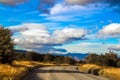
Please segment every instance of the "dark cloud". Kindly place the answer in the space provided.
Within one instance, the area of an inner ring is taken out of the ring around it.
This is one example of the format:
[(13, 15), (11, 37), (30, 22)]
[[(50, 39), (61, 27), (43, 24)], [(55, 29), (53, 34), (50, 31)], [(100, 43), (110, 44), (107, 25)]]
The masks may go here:
[[(34, 0), (0, 0), (0, 2), (1, 4), (8, 5), (8, 6), (16, 6), (16, 5), (25, 4), (28, 5), (28, 8), (30, 6), (31, 7), (34, 4), (37, 10), (44, 12), (44, 13), (49, 13), (49, 9), (55, 5), (56, 0), (35, 0), (35, 2), (37, 2), (37, 4), (36, 3), (33, 3)], [(27, 4), (31, 4), (31, 6)], [(32, 3), (32, 4), (31, 3)]]
[(65, 2), (69, 4), (74, 4), (72, 5), (76, 4), (81, 5), (85, 5), (91, 3), (98, 2), (100, 0), (65, 0)]
[(72, 4), (85, 5), (90, 3), (94, 3), (98, 2), (103, 3), (107, 3), (111, 6), (120, 6), (120, 0), (65, 0), (66, 3), (71, 4)]
[(28, 0), (0, 0), (0, 3), (3, 4), (13, 6), (14, 4), (14, 6), (21, 3), (28, 2)]

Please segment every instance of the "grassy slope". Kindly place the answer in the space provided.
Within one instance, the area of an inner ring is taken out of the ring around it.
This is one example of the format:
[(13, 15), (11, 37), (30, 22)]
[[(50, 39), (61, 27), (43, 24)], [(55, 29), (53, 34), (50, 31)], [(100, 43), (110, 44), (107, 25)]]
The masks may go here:
[(98, 75), (106, 77), (110, 79), (111, 80), (120, 80), (120, 68), (109, 67), (103, 66), (99, 66), (92, 64), (86, 64), (82, 65), (79, 67), (81, 71), (82, 69), (83, 72), (90, 73), (96, 75)]

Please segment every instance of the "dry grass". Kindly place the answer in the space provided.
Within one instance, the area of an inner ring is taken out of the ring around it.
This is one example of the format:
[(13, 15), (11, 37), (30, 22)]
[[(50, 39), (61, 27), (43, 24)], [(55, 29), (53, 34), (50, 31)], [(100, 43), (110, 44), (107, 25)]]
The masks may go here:
[(0, 80), (21, 80), (21, 78), (27, 74), (30, 69), (36, 66), (52, 66), (55, 64), (47, 63), (42, 63), (30, 61), (14, 61), (13, 64), (13, 66), (6, 64), (0, 64)]
[(99, 73), (101, 76), (107, 77), (112, 80), (120, 80), (120, 68), (106, 68), (102, 69)]
[(86, 73), (90, 73), (94, 74), (94, 71), (95, 73), (95, 75), (99, 74), (96, 72), (95, 71), (99, 71), (97, 70), (101, 69), (101, 67), (93, 64), (84, 64), (86, 65), (81, 65), (80, 68), (80, 70), (84, 71)]
[(99, 66), (92, 64), (84, 64), (86, 65), (82, 65), (79, 67), (81, 71), (82, 69), (83, 72), (90, 73), (96, 75), (98, 75), (106, 77), (110, 79), (111, 80), (120, 80), (120, 68), (116, 68), (103, 66)]

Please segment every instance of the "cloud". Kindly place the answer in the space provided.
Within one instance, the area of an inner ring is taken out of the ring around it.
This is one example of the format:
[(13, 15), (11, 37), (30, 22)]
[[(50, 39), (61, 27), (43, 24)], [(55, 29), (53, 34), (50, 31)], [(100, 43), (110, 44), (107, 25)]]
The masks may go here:
[(57, 30), (53, 33), (56, 38), (57, 42), (64, 43), (64, 42), (68, 42), (72, 40), (78, 39), (82, 39), (86, 34), (86, 31), (83, 29), (78, 29), (70, 28), (66, 28), (62, 30)]
[[(36, 1), (32, 0), (0, 0), (0, 3), (5, 5), (14, 6), (14, 7), (18, 5), (20, 5), (21, 6), (20, 4), (24, 4), (22, 6), (26, 5), (28, 6), (27, 7), (35, 9), (44, 13), (49, 13), (50, 8), (54, 6), (56, 2), (56, 0), (34, 0)], [(26, 7), (26, 6), (25, 6), (25, 7)]]
[[(80, 42), (77, 44), (75, 44), (62, 46), (62, 48), (66, 49), (68, 52), (77, 52), (86, 53), (90, 52), (91, 53), (95, 53), (99, 54), (109, 52), (111, 46), (113, 46), (113, 47), (117, 45), (118, 44), (108, 44), (110, 43), (106, 44), (103, 44), (99, 42)], [(120, 48), (120, 47), (119, 46), (119, 48)]]
[[(89, 5), (89, 7), (88, 6), (73, 5), (73, 6), (68, 6), (66, 5), (66, 6), (64, 4), (61, 4), (59, 3), (59, 4), (57, 4), (54, 7), (51, 8), (50, 13), (51, 15), (58, 15), (58, 14), (67, 14), (67, 13), (74, 13), (73, 15), (75, 14), (76, 15), (76, 14), (79, 14), (80, 15), (83, 14), (84, 11), (84, 15), (86, 12), (90, 13), (90, 11), (93, 11), (93, 10), (98, 10), (98, 9), (101, 9), (102, 6), (102, 4), (100, 8), (96, 8), (95, 6), (92, 5)], [(78, 11), (80, 11), (78, 12)], [(75, 12), (77, 12), (75, 13)], [(80, 14), (80, 13), (82, 13)]]
[(83, 5), (95, 2), (98, 2), (100, 0), (64, 0), (69, 4), (76, 4)]
[(10, 30), (16, 33), (17, 31), (21, 34), (13, 37), (15, 38), (14, 41), (17, 45), (22, 47), (23, 48), (30, 50), (41, 50), (39, 49), (43, 50), (45, 48), (49, 50), (54, 49), (53, 46), (61, 45), (74, 41), (78, 40), (82, 40), (83, 38), (87, 33), (87, 31), (83, 29), (75, 28), (77, 29), (73, 28), (67, 28), (60, 30), (55, 30), (52, 32), (48, 32), (50, 31), (46, 29), (45, 26), (41, 25), (42, 24), (32, 23), (26, 23), (19, 25), (15, 26), (11, 26), (8, 28), (12, 29)]
[(14, 5), (26, 2), (28, 0), (0, 0), (0, 3), (8, 5)]
[[(80, 5), (85, 5), (93, 3), (100, 3), (105, 4), (109, 4), (109, 7), (114, 7), (118, 10), (120, 10), (120, 0), (65, 0), (66, 3), (72, 5), (77, 5), (75, 4)], [(97, 8), (99, 6), (95, 4)]]
[[(26, 24), (22, 24), (22, 27), (21, 25), (13, 26), (9, 26), (9, 27), (13, 33), (18, 32), (20, 32), (32, 29), (39, 29), (46, 30), (46, 28), (41, 24), (28, 23), (24, 23)], [(33, 27), (34, 26), (36, 27)]]
[[(49, 13), (48, 14), (50, 13), (50, 9), (55, 5), (59, 3), (63, 3), (65, 7), (66, 6), (68, 6), (64, 4), (66, 3), (72, 5), (77, 5), (75, 4), (80, 5), (94, 4), (95, 3), (95, 8), (96, 7), (100, 6), (98, 5), (100, 4), (96, 4), (97, 3), (105, 4), (109, 4), (109, 6), (113, 6), (116, 7), (117, 11), (119, 9), (120, 11), (120, 1), (118, 0), (63, 0), (59, 1), (55, 0), (34, 0), (36, 1), (32, 0), (0, 0), (0, 3), (7, 5), (14, 5), (14, 6), (22, 3), (23, 4), (27, 5), (27, 6), (31, 7), (35, 6), (36, 9), (45, 13)], [(104, 6), (106, 5), (101, 5)], [(34, 5), (33, 3), (34, 1)]]
[(112, 7), (112, 5), (116, 6), (120, 6), (120, 1), (118, 0), (64, 0), (69, 4), (74, 4), (85, 5), (91, 3), (99, 2), (106, 3), (110, 4)]
[(110, 24), (104, 27), (103, 29), (99, 30), (99, 32), (98, 32), (100, 36), (109, 36), (116, 37), (120, 35), (120, 24), (118, 23), (113, 23), (111, 24)]
[(114, 45), (116, 46), (112, 46), (108, 48), (109, 50), (120, 51), (120, 45)]
[(68, 6), (70, 5), (65, 5), (61, 3), (57, 3), (59, 4), (55, 4), (54, 7), (53, 6), (50, 10), (50, 15), (46, 17), (48, 18), (45, 19), (55, 21), (74, 21), (72, 20), (77, 21), (79, 20), (84, 16), (88, 17), (86, 16), (92, 16), (93, 14), (97, 14), (98, 12), (97, 13), (98, 9), (100, 11), (104, 9), (102, 8), (106, 8), (101, 5), (101, 7), (97, 7), (97, 9), (95, 6), (91, 5), (90, 4), (88, 8), (88, 6), (76, 5), (72, 5)]

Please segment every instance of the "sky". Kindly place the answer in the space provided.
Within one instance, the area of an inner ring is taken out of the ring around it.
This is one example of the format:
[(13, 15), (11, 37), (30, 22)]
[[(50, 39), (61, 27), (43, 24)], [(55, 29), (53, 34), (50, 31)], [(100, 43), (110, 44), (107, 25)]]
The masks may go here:
[(111, 50), (117, 53), (120, 53), (120, 1), (118, 0), (0, 0), (0, 24), (5, 28), (9, 28), (13, 34), (12, 38), (13, 38), (14, 43), (16, 44), (15, 49), (19, 49), (31, 51), (36, 51), (42, 53), (48, 53), (46, 52), (55, 53), (66, 53), (70, 52), (81, 53), (95, 53), (99, 54), (101, 53), (105, 53)]

